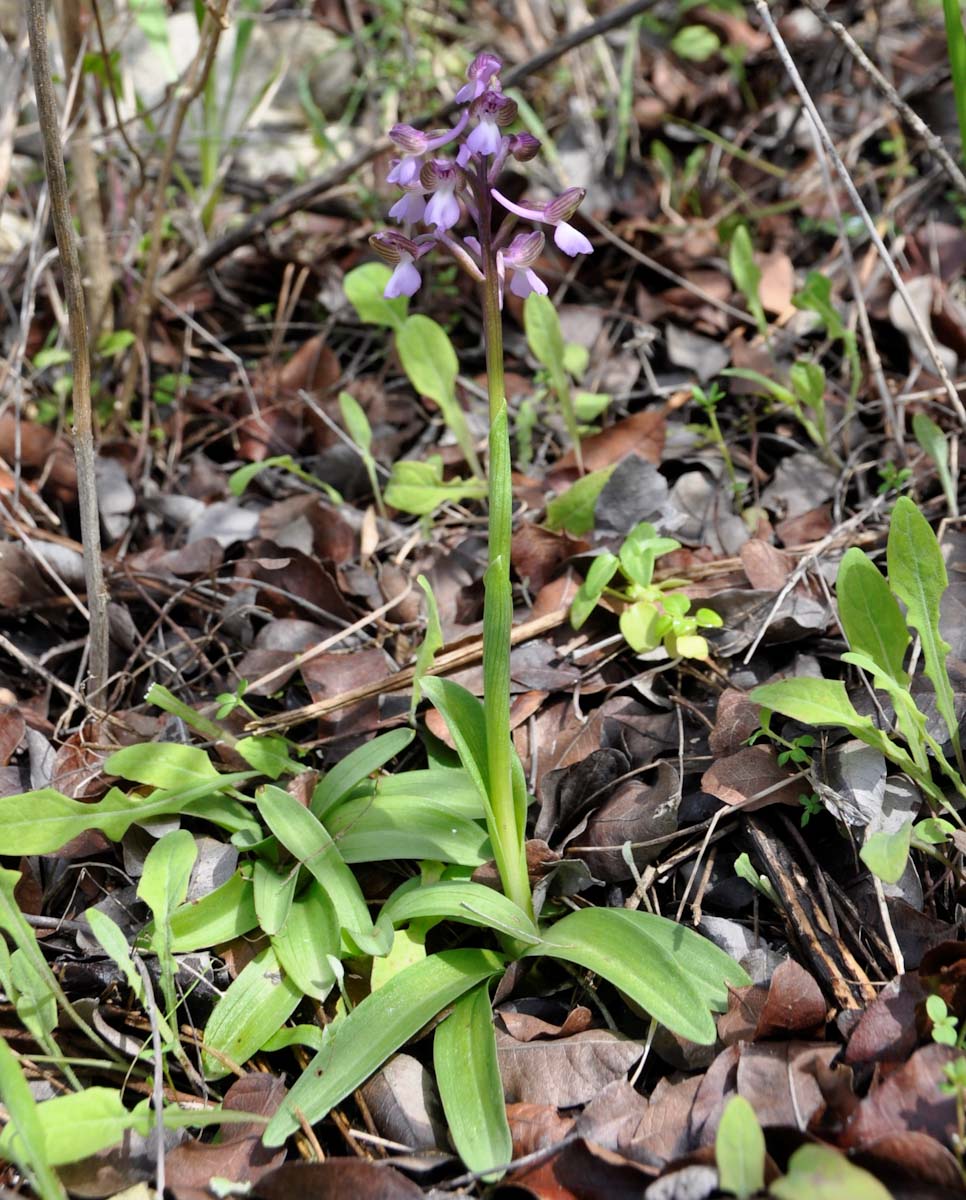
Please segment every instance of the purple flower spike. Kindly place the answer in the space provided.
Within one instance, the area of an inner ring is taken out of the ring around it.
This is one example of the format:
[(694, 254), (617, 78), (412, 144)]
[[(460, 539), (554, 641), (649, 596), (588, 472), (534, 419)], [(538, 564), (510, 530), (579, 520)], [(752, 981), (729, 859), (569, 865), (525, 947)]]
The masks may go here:
[(502, 66), (501, 60), (493, 54), (485, 52), (478, 54), (467, 70), (468, 83), (459, 89), (454, 100), (458, 105), (470, 102), (478, 98), (490, 85), (493, 78), (500, 70)]
[(466, 145), (472, 153), (480, 155), (496, 155), (500, 149), (502, 140), (500, 128), (510, 124), (517, 116), (517, 106), (515, 102), (496, 91), (486, 91), (472, 106), (473, 112), (477, 117), (479, 123), (466, 140)]
[(423, 189), (434, 192), (426, 207), (424, 218), (426, 224), (435, 226), (439, 232), (443, 232), (451, 228), (460, 220), (460, 205), (454, 191), (462, 179), (461, 171), (453, 161), (446, 159), (435, 159), (424, 166), (420, 175), (420, 183)]

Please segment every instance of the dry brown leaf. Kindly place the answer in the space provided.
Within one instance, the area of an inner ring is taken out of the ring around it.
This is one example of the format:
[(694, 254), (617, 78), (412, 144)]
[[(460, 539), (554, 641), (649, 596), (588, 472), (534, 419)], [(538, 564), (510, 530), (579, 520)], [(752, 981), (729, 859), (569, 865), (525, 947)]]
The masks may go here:
[(802, 781), (794, 780), (788, 768), (779, 766), (774, 748), (767, 746), (750, 746), (714, 763), (702, 777), (701, 785), (704, 791), (731, 806), (741, 805), (745, 811), (750, 812), (777, 803), (797, 806), (804, 787)]

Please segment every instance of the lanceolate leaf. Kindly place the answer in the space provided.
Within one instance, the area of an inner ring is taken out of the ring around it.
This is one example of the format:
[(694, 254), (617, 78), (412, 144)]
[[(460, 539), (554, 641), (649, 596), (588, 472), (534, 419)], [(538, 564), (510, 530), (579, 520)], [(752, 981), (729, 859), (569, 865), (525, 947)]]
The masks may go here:
[(763, 1133), (754, 1108), (743, 1096), (735, 1095), (726, 1104), (716, 1133), (715, 1156), (721, 1190), (734, 1195), (740, 1200), (746, 1200), (763, 1190), (766, 1147)]
[(863, 551), (853, 547), (843, 557), (837, 574), (836, 591), (839, 617), (843, 630), (853, 651), (866, 654), (891, 678), (904, 685), (909, 681), (903, 666), (904, 655), (911, 639), (898, 604), (882, 574)]
[[(78, 1161), (120, 1141), (128, 1130), (139, 1123), (138, 1115), (126, 1109), (117, 1090), (93, 1085), (81, 1092), (55, 1097), (36, 1106), (35, 1113), (44, 1141), (46, 1158), (53, 1167)], [(4, 1157), (16, 1142), (15, 1131), (17, 1123), (16, 1116), (0, 1136), (0, 1157)]]
[(302, 997), (302, 992), (283, 972), (273, 949), (266, 946), (241, 972), (218, 1001), (205, 1028), (202, 1058), (202, 1069), (206, 1079), (217, 1079), (229, 1075), (232, 1070), (231, 1064), (242, 1065), (272, 1037), (290, 1016)]
[(173, 953), (183, 953), (229, 941), (248, 932), (256, 926), (257, 920), (251, 879), (237, 870), (225, 883), (200, 899), (181, 906), (170, 915), (171, 949)]
[(110, 755), (105, 762), (105, 770), (112, 775), (154, 787), (172, 791), (196, 786), (208, 780), (217, 780), (219, 772), (203, 749), (182, 743), (145, 743), (122, 748)]
[(332, 902), (317, 881), (312, 880), (308, 888), (293, 903), (283, 928), (272, 937), (272, 946), (283, 968), (296, 986), (304, 993), (319, 1000), (325, 999), (337, 979), (330, 958), (339, 959), (341, 946), (339, 923)]
[(423, 682), (423, 692), (443, 717), (456, 745), (462, 764), (476, 785), (488, 817), (490, 812), (485, 713), (481, 702), (466, 689), (450, 680), (437, 677), (428, 677)]
[(343, 802), (331, 814), (326, 824), (345, 863), (355, 863), (401, 859), (431, 859), (477, 867), (492, 857), (486, 832), (477, 822), (448, 812), (444, 797), (431, 800), (415, 797), (383, 797), (377, 792), (374, 796)]
[(278, 839), (318, 880), (334, 904), (342, 928), (361, 953), (381, 955), (389, 950), (389, 941), (375, 929), (359, 885), (351, 871), (342, 858), (333, 840), (321, 822), (288, 793), (274, 785), (266, 785), (257, 795), (256, 802), (263, 819)]
[(761, 685), (749, 693), (749, 698), (754, 702), (801, 723), (821, 727), (842, 727), (864, 741), (868, 741), (868, 735), (876, 735), (878, 740), (882, 736), (869, 718), (859, 715), (849, 699), (842, 681), (803, 677), (797, 677), (771, 684)]
[(416, 733), (410, 729), (400, 729), (381, 734), (354, 750), (332, 768), (315, 788), (311, 803), (311, 811), (320, 820), (324, 820), (331, 807), (347, 796), (354, 788), (406, 748), (411, 742)]
[(45, 1134), (39, 1117), (38, 1110), (24, 1075), (16, 1058), (6, 1041), (0, 1036), (0, 1096), (10, 1121), (0, 1137), (0, 1153), (17, 1163), (29, 1176), (43, 1200), (61, 1200), (66, 1194), (62, 1185), (53, 1171), (47, 1155)]
[(873, 874), (887, 884), (896, 884), (904, 872), (908, 859), (911, 841), (913, 823), (910, 819), (894, 832), (881, 831), (871, 835), (860, 850), (860, 857)]
[(925, 671), (934, 688), (937, 710), (947, 726), (962, 770), (962, 759), (952, 686), (947, 672), (946, 659), (951, 647), (942, 639), (939, 626), (941, 598), (948, 584), (948, 577), (939, 544), (930, 526), (911, 499), (901, 496), (893, 509), (887, 547), (889, 583), (893, 591), (906, 606), (908, 624), (918, 632), (922, 645)]
[(526, 956), (546, 955), (571, 961), (596, 972), (621, 990), (669, 1029), (700, 1044), (712, 1044), (717, 1034), (710, 1008), (724, 1009), (727, 997), (727, 984), (742, 986), (749, 982), (747, 975), (729, 956), (692, 931), (663, 918), (630, 910), (586, 908), (570, 914), (544, 932), (542, 945), (526, 950)]
[(435, 883), (420, 887), (405, 886), (390, 897), (381, 911), (381, 918), (397, 926), (414, 919), (431, 918), (447, 918), (486, 928), (493, 928), (520, 941), (536, 944), (541, 940), (537, 928), (516, 904), (499, 892), (482, 884), (452, 881)]
[(311, 1124), (319, 1120), (364, 1081), (438, 1013), (469, 990), (500, 972), (505, 964), (498, 955), (482, 950), (441, 951), (399, 972), (338, 1021), (326, 1046), (317, 1054), (296, 1083), (265, 1132), (263, 1140), (267, 1146), (280, 1146), (299, 1126), (296, 1110)]
[[(512, 1141), (506, 1114), (502, 1082), (499, 1070), (488, 985), (484, 982), (458, 1000), (451, 1013), (437, 1029), (434, 1040), (434, 1062), (438, 1087), (454, 1144), (465, 1165), (472, 1171), (483, 1171), (504, 1166), (512, 1157)], [(492, 1181), (502, 1172), (487, 1177)]]

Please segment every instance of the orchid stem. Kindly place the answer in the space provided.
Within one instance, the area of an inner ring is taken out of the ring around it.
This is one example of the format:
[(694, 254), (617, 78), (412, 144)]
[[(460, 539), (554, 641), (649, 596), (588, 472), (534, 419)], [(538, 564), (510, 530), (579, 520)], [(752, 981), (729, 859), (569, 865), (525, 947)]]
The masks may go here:
[(512, 489), (509, 426), (505, 391), (502, 319), (496, 256), (491, 227), (491, 200), (483, 166), (478, 182), (479, 230), (484, 276), (482, 294), (490, 423), (488, 476), (489, 496), (489, 550), (485, 586), (483, 650), (484, 702), (492, 826), (489, 832), (504, 893), (532, 918), (533, 909), (525, 849), (526, 788), (514, 787), (513, 752), (510, 723), (510, 657), (513, 608), (510, 574), (512, 527)]

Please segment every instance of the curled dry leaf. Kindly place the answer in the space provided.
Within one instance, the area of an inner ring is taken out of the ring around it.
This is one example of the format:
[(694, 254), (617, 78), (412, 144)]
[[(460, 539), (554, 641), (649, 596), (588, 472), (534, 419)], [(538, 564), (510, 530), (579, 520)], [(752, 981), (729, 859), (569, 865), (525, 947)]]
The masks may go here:
[(780, 1033), (799, 1033), (819, 1031), (826, 1021), (827, 1005), (818, 984), (804, 969), (792, 960), (787, 960), (777, 968), (769, 984), (735, 989), (728, 1012), (718, 1022), (719, 1037), (728, 1045), (740, 1041), (751, 1042)]
[(640, 1044), (605, 1030), (590, 1030), (557, 1040), (522, 1042), (498, 1030), (496, 1035), (498, 1057), (506, 1101), (553, 1105), (564, 1108), (586, 1103), (607, 1083), (624, 1075), (641, 1056)]
[(719, 697), (714, 726), (709, 735), (709, 748), (716, 759), (727, 757), (739, 752), (749, 737), (760, 727), (759, 706), (753, 703), (744, 692), (728, 687)]

